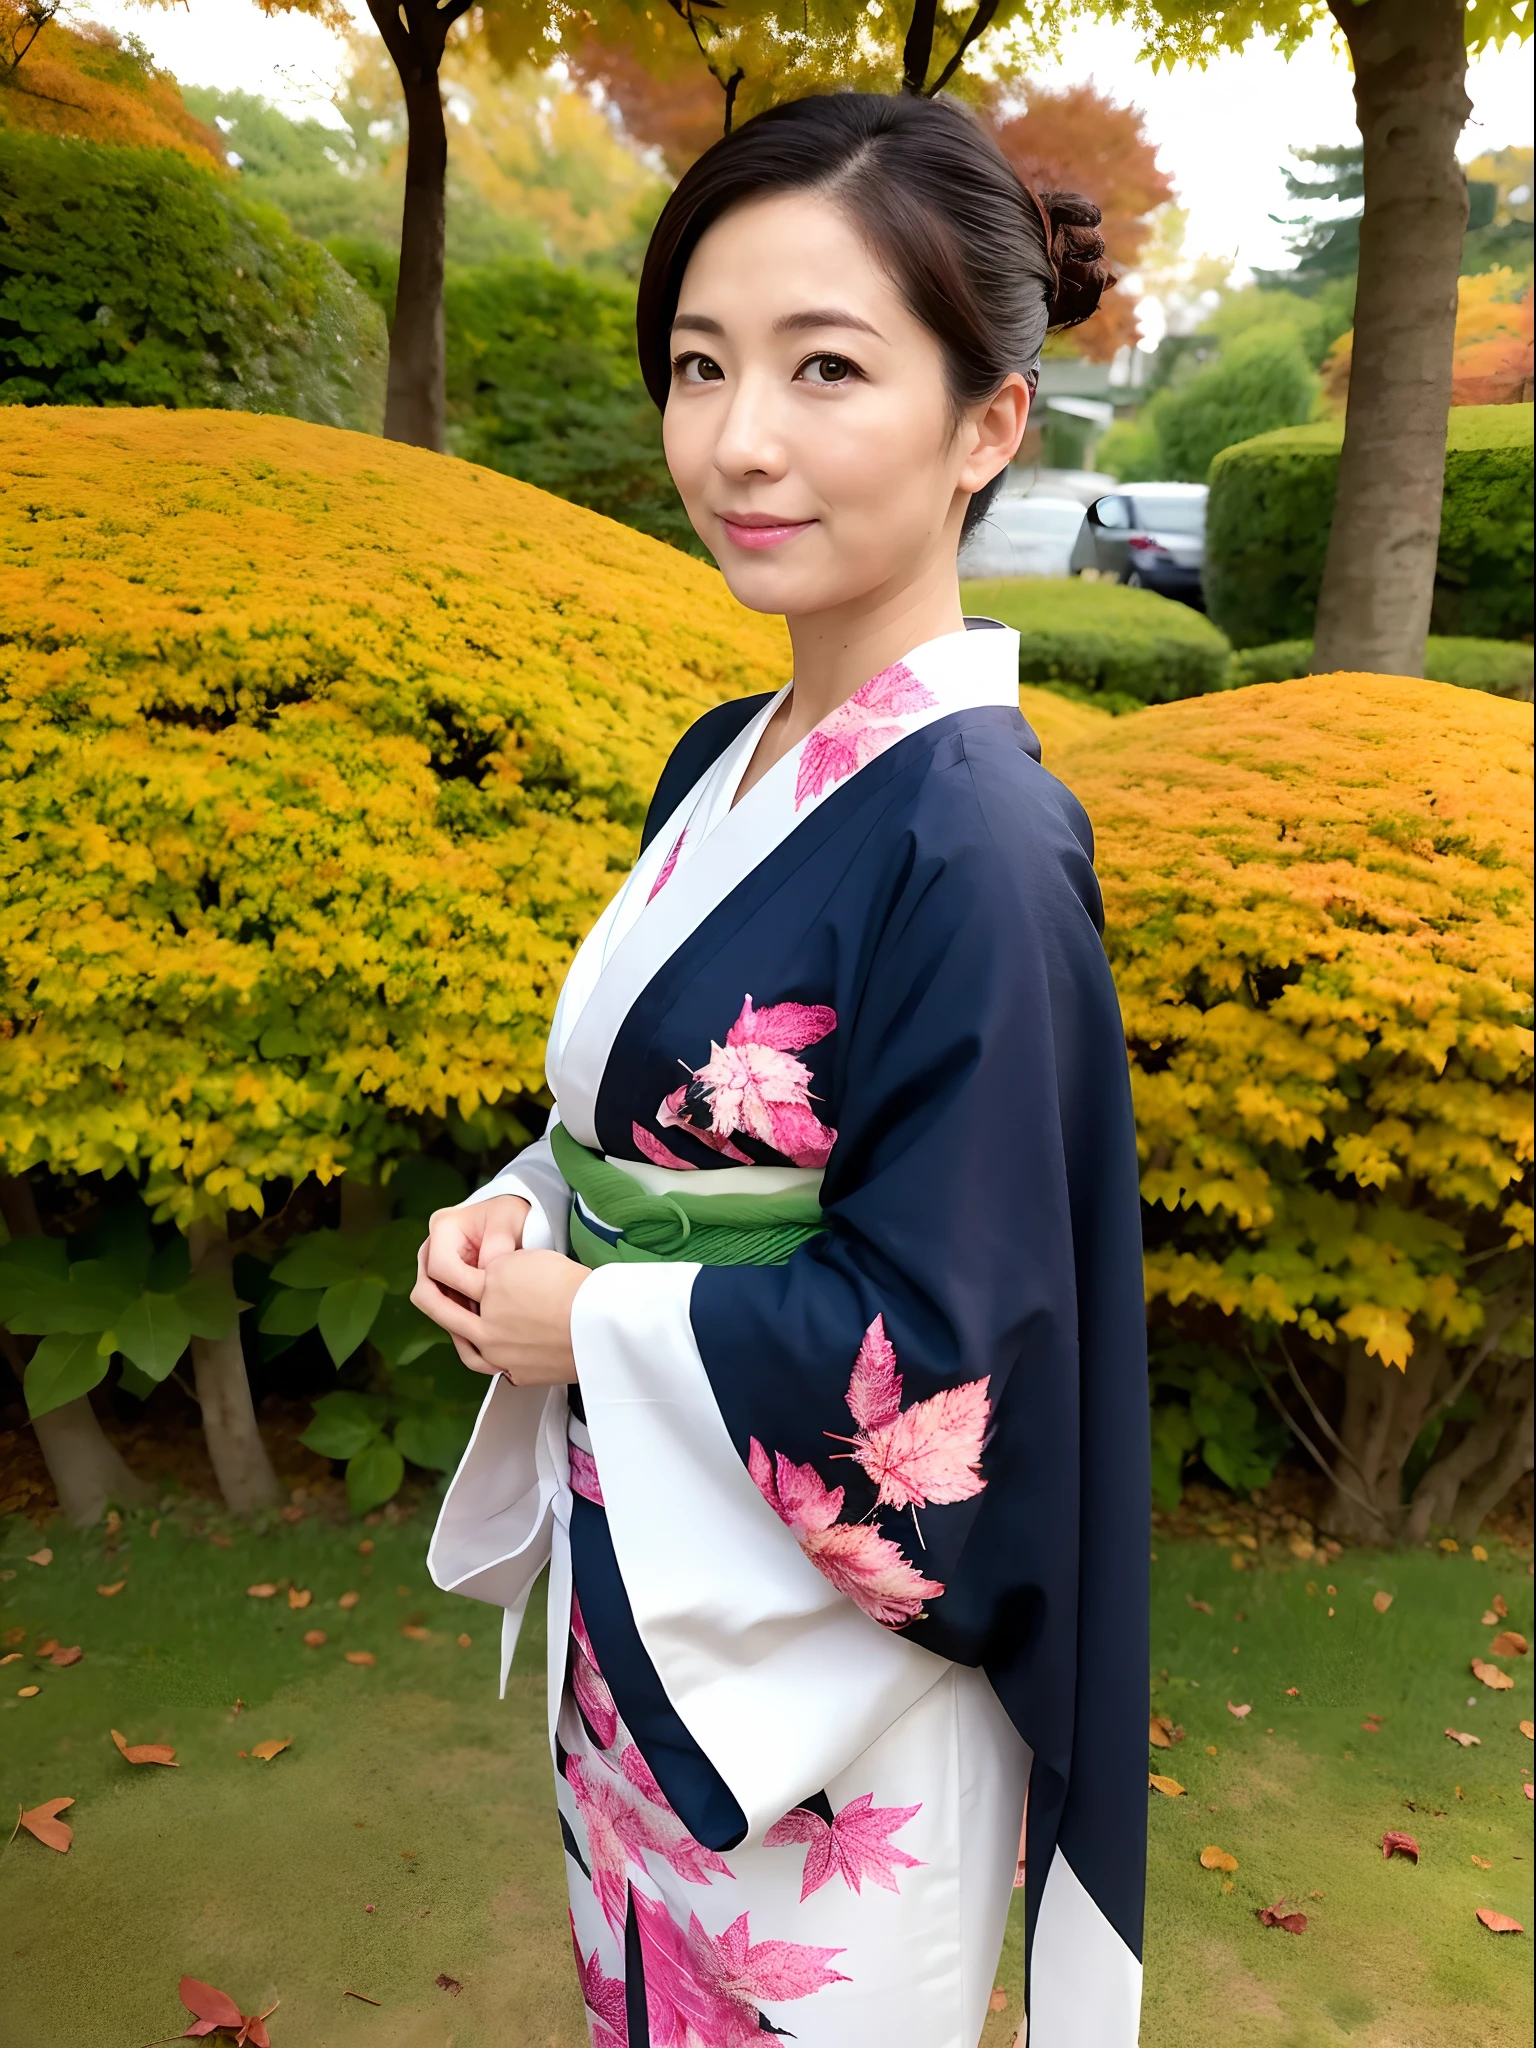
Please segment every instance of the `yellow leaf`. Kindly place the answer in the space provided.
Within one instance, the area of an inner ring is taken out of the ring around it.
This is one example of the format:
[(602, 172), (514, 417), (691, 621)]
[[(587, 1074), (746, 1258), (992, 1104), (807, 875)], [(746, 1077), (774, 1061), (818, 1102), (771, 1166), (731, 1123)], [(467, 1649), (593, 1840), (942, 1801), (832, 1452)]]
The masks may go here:
[(1393, 1603), (1393, 1595), (1384, 1591), (1378, 1591), (1373, 1596), (1372, 1605), (1379, 1614), (1385, 1614)]
[(273, 1598), (279, 1589), (275, 1583), (263, 1582), (248, 1586), (247, 1591), (249, 1597), (263, 1600)]
[(1230, 1873), (1236, 1871), (1239, 1867), (1237, 1859), (1228, 1852), (1216, 1845), (1208, 1845), (1201, 1851), (1199, 1860), (1204, 1869)]
[(287, 1597), (289, 1608), (293, 1610), (302, 1610), (310, 1605), (313, 1596), (311, 1590), (303, 1590), (290, 1586)]
[(1149, 1773), (1149, 1787), (1169, 1797), (1184, 1796), (1185, 1787), (1172, 1777)]
[(1478, 1657), (1472, 1657), (1470, 1667), (1474, 1676), (1487, 1687), (1496, 1690), (1507, 1690), (1513, 1688), (1514, 1680), (1502, 1670)]
[(96, 1589), (100, 1596), (106, 1598), (113, 1598), (123, 1590), (126, 1584), (126, 1580), (120, 1580), (114, 1583), (98, 1585)]
[(266, 1740), (253, 1746), (250, 1752), (252, 1757), (269, 1762), (291, 1746), (291, 1738)]

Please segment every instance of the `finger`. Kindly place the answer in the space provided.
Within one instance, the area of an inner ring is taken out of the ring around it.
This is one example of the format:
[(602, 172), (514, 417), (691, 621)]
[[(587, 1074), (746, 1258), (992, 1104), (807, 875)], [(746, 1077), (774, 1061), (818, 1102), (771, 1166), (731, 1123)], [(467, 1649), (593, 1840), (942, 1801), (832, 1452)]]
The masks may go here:
[(478, 1348), (478, 1339), (484, 1332), (478, 1312), (457, 1302), (429, 1277), (418, 1283), (411, 1296), (414, 1305), (454, 1338), (462, 1338)]
[(484, 1274), (478, 1265), (470, 1262), (470, 1255), (478, 1255), (479, 1241), (467, 1238), (455, 1224), (445, 1219), (443, 1224), (434, 1226), (425, 1246), (425, 1271), (431, 1279), (475, 1301), (480, 1300), (484, 1287)]
[(471, 1345), (459, 1338), (453, 1338), (454, 1348), (462, 1363), (471, 1370), (490, 1376), (495, 1376), (498, 1369), (487, 1364), (479, 1352)]

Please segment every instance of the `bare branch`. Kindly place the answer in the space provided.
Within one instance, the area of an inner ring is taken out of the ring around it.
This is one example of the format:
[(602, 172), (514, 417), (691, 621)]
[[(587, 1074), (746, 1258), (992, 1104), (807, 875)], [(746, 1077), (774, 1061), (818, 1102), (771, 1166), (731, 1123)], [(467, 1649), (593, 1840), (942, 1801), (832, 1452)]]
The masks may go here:
[(933, 86), (928, 89), (928, 96), (934, 96), (944, 88), (961, 65), (966, 54), (974, 43), (989, 27), (997, 11), (999, 0), (980, 0), (976, 11), (956, 50)]
[(1328, 1480), (1339, 1492), (1359, 1505), (1391, 1535), (1393, 1531), (1391, 1520), (1376, 1506), (1345, 1483), (1279, 1400), (1267, 1377), (1249, 1352), (1244, 1353), (1267, 1397), (1286, 1426), (1308, 1452)]

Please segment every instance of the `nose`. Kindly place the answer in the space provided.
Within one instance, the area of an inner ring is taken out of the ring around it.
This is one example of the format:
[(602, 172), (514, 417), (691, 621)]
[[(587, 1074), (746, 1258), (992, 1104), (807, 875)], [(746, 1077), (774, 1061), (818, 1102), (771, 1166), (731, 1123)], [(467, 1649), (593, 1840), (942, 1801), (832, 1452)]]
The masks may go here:
[(785, 475), (788, 464), (776, 379), (747, 371), (731, 383), (714, 451), (715, 466), (722, 475), (736, 482), (752, 478), (773, 481)]

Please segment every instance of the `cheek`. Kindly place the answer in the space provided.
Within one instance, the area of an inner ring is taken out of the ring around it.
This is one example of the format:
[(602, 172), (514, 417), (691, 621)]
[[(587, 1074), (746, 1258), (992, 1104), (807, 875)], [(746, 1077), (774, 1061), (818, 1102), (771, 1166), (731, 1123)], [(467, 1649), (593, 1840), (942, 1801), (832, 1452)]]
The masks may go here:
[(702, 408), (670, 403), (662, 417), (663, 452), (670, 473), (679, 491), (685, 498), (708, 465), (712, 436)]
[(805, 464), (823, 484), (830, 501), (874, 512), (884, 521), (901, 522), (909, 509), (926, 522), (929, 499), (938, 497), (947, 505), (952, 492), (952, 432), (947, 409), (934, 407), (928, 393), (892, 388), (867, 395), (867, 402), (826, 408), (830, 416), (802, 440)]

